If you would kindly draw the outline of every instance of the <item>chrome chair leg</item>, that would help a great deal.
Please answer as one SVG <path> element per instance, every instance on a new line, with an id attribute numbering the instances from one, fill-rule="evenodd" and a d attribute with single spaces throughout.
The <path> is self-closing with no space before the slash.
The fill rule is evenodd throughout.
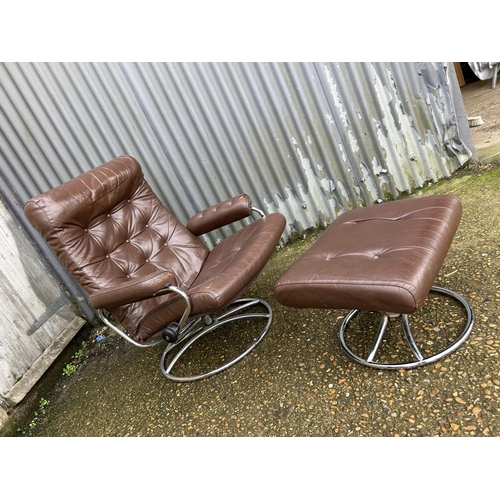
<path id="1" fill-rule="evenodd" d="M 186 325 L 185 331 L 180 334 L 178 343 L 173 344 L 169 344 L 162 354 L 160 362 L 160 368 L 164 376 L 170 380 L 178 382 L 189 382 L 204 379 L 216 374 L 232 366 L 241 360 L 255 348 L 262 340 L 270 328 L 272 320 L 272 310 L 268 303 L 259 299 L 248 298 L 236 300 L 230 307 L 237 306 L 216 317 L 211 317 L 210 321 L 198 322 L 195 328 L 190 324 Z M 171 374 L 172 370 L 179 360 L 189 348 L 193 344 L 199 339 L 227 323 L 245 319 L 255 319 L 262 318 L 268 320 L 257 338 L 246 350 L 230 361 L 215 369 L 199 375 L 178 376 Z M 266 312 L 244 312 L 250 308 L 258 305 L 263 306 Z M 182 344 L 178 352 L 175 354 L 170 362 L 167 361 L 167 357 L 175 347 Z M 186 329 L 191 329 L 186 333 Z"/>
<path id="2" fill-rule="evenodd" d="M 345 339 L 345 334 L 348 326 L 351 321 L 360 311 L 356 310 L 351 311 L 346 317 L 342 323 L 339 335 L 341 346 L 349 357 L 358 362 L 366 366 L 378 369 L 410 369 L 429 364 L 438 360 L 453 352 L 464 343 L 469 336 L 473 328 L 474 318 L 473 310 L 467 300 L 455 292 L 441 287 L 433 286 L 431 291 L 448 296 L 460 303 L 467 315 L 467 319 L 466 324 L 461 334 L 450 344 L 444 349 L 433 355 L 426 357 L 422 355 L 416 344 L 409 325 L 408 316 L 405 314 L 400 315 L 400 319 L 402 326 L 404 336 L 416 360 L 399 363 L 380 363 L 375 361 L 375 357 L 380 346 L 381 342 L 389 321 L 390 314 L 384 312 L 377 332 L 370 353 L 366 359 L 353 352 L 348 346 Z"/>

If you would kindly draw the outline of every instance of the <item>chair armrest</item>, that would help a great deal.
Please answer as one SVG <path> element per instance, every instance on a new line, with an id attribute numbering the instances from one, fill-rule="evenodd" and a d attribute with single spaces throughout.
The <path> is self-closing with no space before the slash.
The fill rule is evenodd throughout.
<path id="1" fill-rule="evenodd" d="M 128 280 L 118 285 L 103 289 L 90 294 L 90 301 L 93 307 L 97 309 L 107 309 L 142 300 L 153 297 L 156 293 L 164 288 L 168 285 L 177 285 L 177 280 L 174 274 L 168 271 L 159 271 L 148 276 Z"/>
<path id="2" fill-rule="evenodd" d="M 200 212 L 192 217 L 188 222 L 186 226 L 189 231 L 195 235 L 198 236 L 249 216 L 252 212 L 252 202 L 250 196 L 243 194 L 212 206 Z"/>

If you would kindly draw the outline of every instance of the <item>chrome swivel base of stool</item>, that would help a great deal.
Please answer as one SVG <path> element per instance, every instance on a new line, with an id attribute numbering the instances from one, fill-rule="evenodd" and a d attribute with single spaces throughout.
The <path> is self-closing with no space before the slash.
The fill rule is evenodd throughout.
<path id="1" fill-rule="evenodd" d="M 248 298 L 236 300 L 227 308 L 219 314 L 196 319 L 186 325 L 179 334 L 179 340 L 174 343 L 169 344 L 162 354 L 160 362 L 160 368 L 164 376 L 172 381 L 181 382 L 190 382 L 206 378 L 216 374 L 230 367 L 240 361 L 256 347 L 261 341 L 269 330 L 272 320 L 272 310 L 268 303 L 260 299 Z M 246 350 L 230 361 L 217 368 L 199 375 L 177 376 L 171 373 L 174 367 L 180 359 L 193 344 L 201 338 L 228 323 L 241 320 L 250 319 L 260 319 L 268 320 L 262 330 L 261 330 L 256 339 Z M 177 346 L 179 349 L 167 366 L 167 357 Z M 250 311 L 250 309 L 258 306 L 264 312 Z"/>
<path id="2" fill-rule="evenodd" d="M 437 287 L 431 287 L 431 291 L 436 292 L 451 297 L 461 304 L 467 315 L 467 321 L 464 329 L 460 335 L 450 344 L 446 348 L 435 354 L 424 357 L 418 347 L 411 332 L 408 320 L 408 315 L 404 314 L 398 314 L 382 313 L 382 318 L 370 352 L 366 359 L 355 354 L 346 344 L 345 335 L 348 326 L 352 319 L 358 314 L 359 310 L 354 310 L 349 313 L 344 320 L 341 327 L 339 336 L 342 347 L 349 357 L 358 362 L 366 366 L 378 369 L 410 369 L 425 365 L 436 361 L 456 350 L 462 345 L 471 333 L 474 321 L 474 315 L 471 306 L 462 296 L 448 289 Z M 416 360 L 400 363 L 381 363 L 374 361 L 380 346 L 390 318 L 400 318 L 405 339 L 415 359 Z"/>

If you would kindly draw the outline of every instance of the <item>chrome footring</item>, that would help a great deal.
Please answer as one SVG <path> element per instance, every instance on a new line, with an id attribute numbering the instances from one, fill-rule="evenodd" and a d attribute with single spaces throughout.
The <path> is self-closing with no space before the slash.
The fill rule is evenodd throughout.
<path id="1" fill-rule="evenodd" d="M 188 382 L 200 380 L 216 374 L 230 367 L 240 361 L 256 347 L 261 341 L 269 330 L 272 320 L 272 310 L 268 303 L 259 299 L 248 298 L 237 300 L 230 305 L 231 309 L 214 318 L 212 323 L 206 322 L 199 319 L 187 324 L 179 336 L 179 341 L 173 344 L 169 344 L 162 354 L 160 362 L 160 368 L 164 376 L 172 381 L 181 382 Z M 171 374 L 172 369 L 189 347 L 199 339 L 223 325 L 231 322 L 251 318 L 262 318 L 267 319 L 266 325 L 257 338 L 245 351 L 229 362 L 213 370 L 203 374 L 190 376 L 176 376 Z M 182 342 L 182 346 L 167 366 L 167 356 L 172 350 Z M 248 309 L 258 305 L 263 306 L 267 312 L 244 312 Z"/>
<path id="2" fill-rule="evenodd" d="M 470 334 L 472 330 L 474 321 L 474 316 L 473 311 L 469 303 L 460 295 L 450 290 L 444 288 L 433 286 L 430 290 L 448 296 L 459 302 L 463 307 L 467 314 L 467 322 L 463 331 L 447 348 L 431 356 L 424 358 L 417 346 L 412 335 L 409 324 L 407 315 L 403 313 L 400 317 L 405 338 L 416 360 L 408 362 L 392 364 L 388 363 L 379 363 L 374 361 L 376 353 L 380 345 L 381 341 L 389 320 L 389 315 L 386 313 L 382 313 L 382 319 L 370 353 L 366 359 L 363 358 L 354 353 L 347 345 L 344 336 L 349 322 L 355 317 L 359 310 L 352 310 L 345 318 L 341 326 L 339 337 L 342 346 L 347 355 L 356 361 L 366 366 L 378 369 L 410 369 L 432 363 L 444 357 L 457 349 L 463 344 Z"/>

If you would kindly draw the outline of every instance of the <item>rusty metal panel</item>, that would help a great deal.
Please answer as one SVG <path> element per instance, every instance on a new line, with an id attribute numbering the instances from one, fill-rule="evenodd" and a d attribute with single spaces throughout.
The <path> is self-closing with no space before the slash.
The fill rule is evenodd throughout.
<path id="1" fill-rule="evenodd" d="M 345 209 L 393 198 L 451 174 L 473 154 L 461 138 L 450 83 L 450 69 L 448 63 L 315 63 L 0 63 L 0 157 L 2 181 L 23 201 L 119 154 L 131 154 L 141 162 L 147 178 L 164 202 L 184 223 L 195 211 L 245 190 L 265 212 L 282 211 L 289 222 L 283 240 L 314 226 L 327 224 Z M 243 222 L 214 233 L 206 243 L 213 244 Z"/>

